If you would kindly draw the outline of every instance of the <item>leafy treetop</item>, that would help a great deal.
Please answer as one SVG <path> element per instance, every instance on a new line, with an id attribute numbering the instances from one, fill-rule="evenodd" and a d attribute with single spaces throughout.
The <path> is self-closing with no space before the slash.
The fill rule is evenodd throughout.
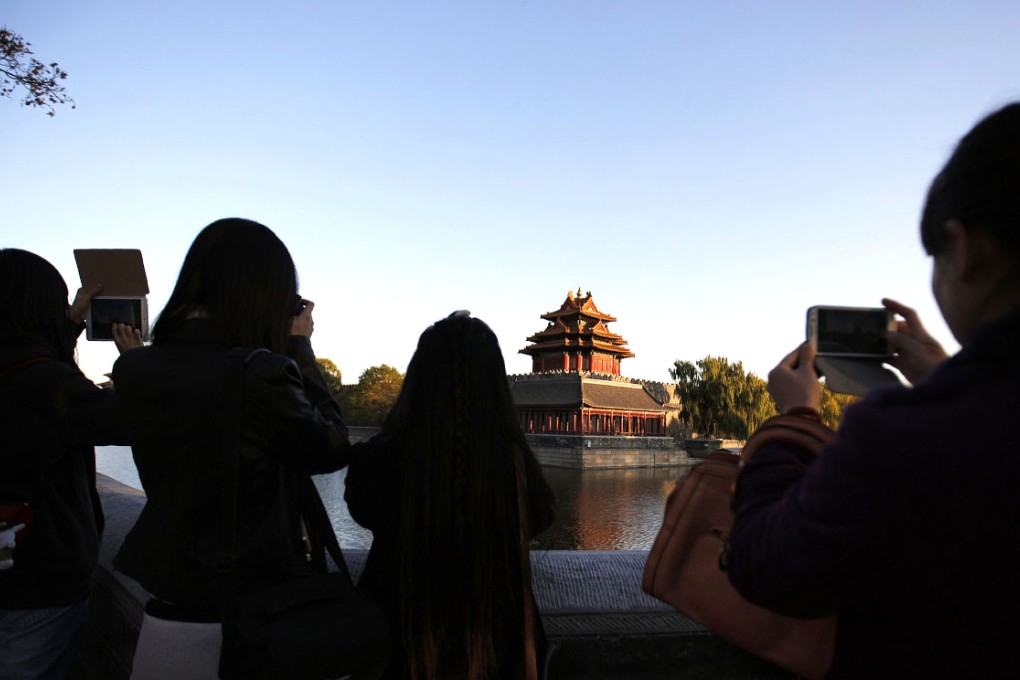
<path id="1" fill-rule="evenodd" d="M 342 387 L 342 375 L 340 370 L 332 360 L 325 358 L 315 358 L 330 391 L 334 396 L 339 393 Z"/>
<path id="2" fill-rule="evenodd" d="M 0 30 L 0 96 L 13 98 L 13 94 L 19 87 L 27 90 L 21 105 L 48 109 L 46 113 L 52 118 L 55 114 L 54 105 L 71 104 L 71 109 L 76 108 L 73 99 L 65 93 L 65 88 L 59 83 L 68 77 L 55 61 L 46 65 L 35 58 L 29 44 L 22 37 L 3 26 Z"/>
<path id="3" fill-rule="evenodd" d="M 741 362 L 731 363 L 727 358 L 708 356 L 694 363 L 676 360 L 669 373 L 677 381 L 678 395 L 681 400 L 681 417 L 689 431 L 722 438 L 746 439 L 762 422 L 777 414 L 775 405 L 766 389 L 766 381 L 754 374 L 745 372 Z M 854 397 L 835 393 L 823 383 L 820 417 L 828 427 L 837 428 L 846 407 L 854 401 Z"/>
<path id="4" fill-rule="evenodd" d="M 400 371 L 386 364 L 368 368 L 359 377 L 357 385 L 344 386 L 337 397 L 347 423 L 353 425 L 380 426 L 395 402 L 402 388 L 404 376 Z"/>

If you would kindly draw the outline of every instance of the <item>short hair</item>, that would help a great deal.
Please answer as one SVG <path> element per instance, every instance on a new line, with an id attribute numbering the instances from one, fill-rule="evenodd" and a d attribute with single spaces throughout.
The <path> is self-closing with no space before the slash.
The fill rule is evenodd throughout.
<path id="1" fill-rule="evenodd" d="M 211 223 L 198 234 L 187 253 L 174 289 L 152 330 L 153 343 L 158 343 L 173 335 L 186 319 L 195 315 L 207 316 L 213 325 L 218 341 L 226 346 L 249 347 L 265 347 L 277 353 L 284 352 L 297 297 L 297 277 L 294 263 L 285 245 L 269 228 L 255 221 L 238 218 L 226 218 Z"/>
<path id="2" fill-rule="evenodd" d="M 75 327 L 68 317 L 68 289 L 61 275 L 51 263 L 36 254 L 21 249 L 0 249 L 0 344 L 11 347 L 37 345 L 48 349 L 60 360 L 73 364 L 76 339 Z"/>
<path id="3" fill-rule="evenodd" d="M 934 256 L 942 253 L 947 243 L 945 223 L 953 218 L 968 226 L 977 226 L 986 230 L 994 241 L 1016 256 L 1020 256 L 1020 102 L 1007 105 L 982 119 L 960 140 L 948 161 L 932 182 L 921 217 L 921 240 L 927 253 Z"/>

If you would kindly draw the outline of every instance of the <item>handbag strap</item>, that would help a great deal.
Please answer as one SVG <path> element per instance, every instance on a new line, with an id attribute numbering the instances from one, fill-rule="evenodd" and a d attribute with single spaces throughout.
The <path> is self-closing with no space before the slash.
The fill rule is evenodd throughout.
<path id="1" fill-rule="evenodd" d="M 780 415 L 769 419 L 760 425 L 747 441 L 741 452 L 742 463 L 746 463 L 764 446 L 777 442 L 795 445 L 802 448 L 816 458 L 820 456 L 824 446 L 834 439 L 834 432 L 818 420 L 796 415 Z"/>
<path id="2" fill-rule="evenodd" d="M 55 361 L 55 358 L 48 356 L 35 356 L 19 361 L 4 368 L 0 373 L 0 382 L 5 380 L 23 368 L 34 364 Z"/>

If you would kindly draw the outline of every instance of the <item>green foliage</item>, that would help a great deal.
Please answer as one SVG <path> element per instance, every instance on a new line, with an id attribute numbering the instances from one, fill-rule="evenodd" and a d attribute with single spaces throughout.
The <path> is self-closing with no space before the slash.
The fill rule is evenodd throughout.
<path id="1" fill-rule="evenodd" d="M 833 392 L 823 381 L 822 386 L 821 405 L 819 411 L 822 422 L 829 427 L 833 429 L 837 429 L 841 421 L 846 408 L 858 398 L 856 396 Z"/>
<path id="2" fill-rule="evenodd" d="M 0 96 L 11 98 L 14 92 L 20 87 L 27 91 L 21 105 L 46 108 L 49 116 L 55 116 L 54 105 L 70 103 L 72 109 L 75 108 L 73 101 L 65 92 L 65 88 L 59 83 L 68 76 L 55 62 L 46 65 L 34 58 L 30 43 L 26 42 L 21 36 L 10 31 L 5 27 L 0 27 Z"/>
<path id="3" fill-rule="evenodd" d="M 708 356 L 696 362 L 676 361 L 669 374 L 676 380 L 682 407 L 681 416 L 687 431 L 722 438 L 746 439 L 762 422 L 777 414 L 774 402 L 766 390 L 767 382 L 753 373 L 745 373 L 741 362 L 731 363 L 726 358 Z M 856 398 L 852 396 L 834 392 L 823 382 L 819 413 L 823 423 L 833 429 L 838 427 L 845 410 Z"/>
<path id="4" fill-rule="evenodd" d="M 339 394 L 339 400 L 347 423 L 352 425 L 373 426 L 380 426 L 395 402 L 402 388 L 404 376 L 397 369 L 384 364 L 366 369 L 361 375 L 357 385 L 344 387 Z"/>
<path id="5" fill-rule="evenodd" d="M 324 377 L 330 392 L 335 396 L 342 390 L 342 376 L 340 370 L 332 360 L 324 358 L 317 358 L 316 361 Z"/>
<path id="6" fill-rule="evenodd" d="M 741 362 L 731 363 L 726 358 L 708 356 L 694 363 L 677 360 L 669 373 L 676 380 L 682 407 L 681 416 L 689 430 L 706 435 L 723 438 L 745 439 L 766 419 L 777 414 L 774 404 L 766 389 L 766 382 L 754 374 L 746 373 Z"/>

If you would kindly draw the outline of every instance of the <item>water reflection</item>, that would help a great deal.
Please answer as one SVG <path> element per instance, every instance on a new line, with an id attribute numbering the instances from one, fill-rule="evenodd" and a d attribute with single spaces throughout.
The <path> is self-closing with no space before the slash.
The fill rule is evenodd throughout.
<path id="1" fill-rule="evenodd" d="M 557 517 L 552 527 L 533 542 L 533 547 L 541 549 L 613 550 L 644 550 L 650 548 L 661 523 L 666 499 L 680 472 L 680 468 L 657 468 L 614 470 L 580 470 L 544 467 L 545 474 L 557 497 Z"/>
<path id="2" fill-rule="evenodd" d="M 557 512 L 553 525 L 531 543 L 536 550 L 646 550 L 650 548 L 661 523 L 666 498 L 683 468 L 659 468 L 616 470 L 579 470 L 556 468 L 544 468 L 544 473 L 557 498 Z M 358 525 L 350 517 L 343 499 L 345 470 L 328 475 L 316 476 L 315 480 L 342 546 L 353 549 L 366 549 L 371 545 L 372 533 Z M 138 489 L 137 473 L 128 447 L 99 447 L 97 451 L 97 466 L 101 472 Z"/>

